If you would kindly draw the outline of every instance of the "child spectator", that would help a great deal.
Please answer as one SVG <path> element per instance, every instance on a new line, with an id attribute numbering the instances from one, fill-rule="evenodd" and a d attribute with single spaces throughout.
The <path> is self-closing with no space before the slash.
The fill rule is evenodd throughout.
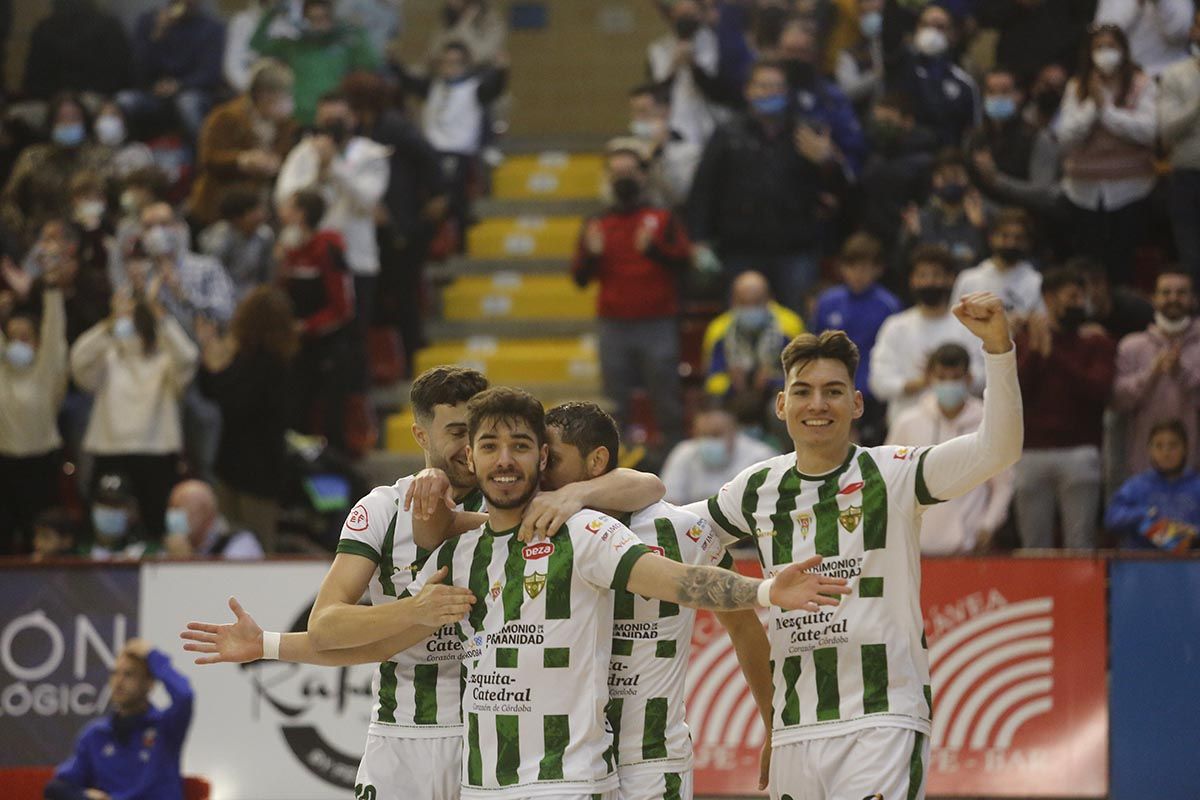
<path id="1" fill-rule="evenodd" d="M 1188 443 L 1186 428 L 1178 418 L 1153 425 L 1147 447 L 1150 468 L 1128 479 L 1113 496 L 1105 517 L 1105 524 L 1109 531 L 1120 536 L 1120 546 L 1139 549 L 1156 548 L 1180 552 L 1200 544 L 1200 474 L 1187 467 Z"/>

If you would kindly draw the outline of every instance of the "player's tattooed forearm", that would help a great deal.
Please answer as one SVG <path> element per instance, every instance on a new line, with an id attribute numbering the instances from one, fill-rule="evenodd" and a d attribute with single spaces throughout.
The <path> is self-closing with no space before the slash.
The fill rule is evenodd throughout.
<path id="1" fill-rule="evenodd" d="M 735 610 L 753 607 L 756 596 L 756 583 L 726 570 L 698 567 L 690 567 L 677 585 L 679 600 L 681 604 L 719 611 Z"/>

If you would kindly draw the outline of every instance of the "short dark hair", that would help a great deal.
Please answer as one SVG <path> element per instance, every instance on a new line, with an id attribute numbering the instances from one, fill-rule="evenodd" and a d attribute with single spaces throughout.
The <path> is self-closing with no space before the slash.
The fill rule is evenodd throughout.
<path id="1" fill-rule="evenodd" d="M 536 441 L 539 446 L 546 442 L 545 413 L 541 402 L 527 392 L 520 389 L 505 387 L 493 387 L 479 393 L 468 401 L 467 420 L 469 439 L 473 445 L 480 427 L 487 420 L 524 423 L 532 429 Z"/>
<path id="2" fill-rule="evenodd" d="M 789 375 L 793 367 L 819 359 L 830 359 L 839 361 L 845 365 L 853 381 L 860 359 L 860 354 L 857 347 L 843 330 L 827 330 L 818 335 L 810 333 L 799 334 L 782 351 L 781 360 L 785 376 Z"/>
<path id="3" fill-rule="evenodd" d="M 61 535 L 74 539 L 78 537 L 80 527 L 77 521 L 65 509 L 57 507 L 51 507 L 36 514 L 33 519 L 32 524 L 33 529 L 42 528 L 52 529 Z"/>
<path id="4" fill-rule="evenodd" d="M 1043 274 L 1041 288 L 1043 294 L 1054 292 L 1066 286 L 1075 285 L 1082 289 L 1086 287 L 1086 281 L 1083 274 L 1075 268 L 1067 266 L 1061 266 L 1049 269 Z"/>
<path id="5" fill-rule="evenodd" d="M 947 273 L 953 275 L 957 273 L 957 264 L 949 249 L 943 245 L 932 243 L 924 243 L 915 247 L 911 253 L 909 259 L 910 272 L 915 269 L 918 264 L 934 264 Z"/>
<path id="6" fill-rule="evenodd" d="M 1181 277 L 1187 279 L 1191 288 L 1195 289 L 1195 279 L 1192 274 L 1186 271 L 1178 265 L 1170 265 L 1158 273 L 1155 279 L 1155 287 L 1157 291 L 1158 280 L 1166 276 Z"/>
<path id="7" fill-rule="evenodd" d="M 470 47 L 466 42 L 459 39 L 453 39 L 444 43 L 441 49 L 442 53 L 453 50 L 459 51 L 462 55 L 465 61 L 469 64 L 473 61 L 474 56 Z"/>
<path id="8" fill-rule="evenodd" d="M 1189 439 L 1186 427 L 1180 418 L 1172 418 L 1157 421 L 1151 428 L 1147 440 L 1148 444 L 1158 434 L 1164 432 L 1170 432 L 1175 434 L 1182 442 L 1187 447 Z"/>
<path id="9" fill-rule="evenodd" d="M 263 205 L 263 200 L 260 194 L 250 189 L 242 187 L 231 188 L 221 199 L 218 208 L 220 217 L 225 220 L 235 220 L 245 215 L 251 211 Z"/>
<path id="10" fill-rule="evenodd" d="M 912 118 L 915 112 L 912 98 L 906 93 L 902 91 L 895 90 L 885 92 L 876 103 L 876 107 L 881 107 L 891 109 L 899 112 L 902 116 Z"/>
<path id="11" fill-rule="evenodd" d="M 317 229 L 326 211 L 326 202 L 319 191 L 312 189 L 303 189 L 292 194 L 291 200 L 301 212 L 308 227 L 312 229 Z"/>
<path id="12" fill-rule="evenodd" d="M 958 343 L 948 342 L 939 346 L 930 354 L 927 364 L 928 369 L 938 366 L 946 368 L 954 368 L 969 369 L 970 357 L 965 347 Z"/>
<path id="13" fill-rule="evenodd" d="M 869 261 L 877 264 L 882 263 L 882 247 L 878 239 L 868 233 L 860 231 L 851 235 L 843 245 L 839 254 L 839 262 L 854 262 Z"/>
<path id="14" fill-rule="evenodd" d="M 1032 217 L 1024 209 L 1013 207 L 1005 207 L 998 212 L 989 228 L 989 234 L 994 233 L 1004 226 L 1011 225 L 1019 225 L 1023 227 L 1026 236 L 1032 238 L 1034 231 L 1034 225 Z"/>
<path id="15" fill-rule="evenodd" d="M 306 13 L 312 6 L 322 6 L 332 10 L 333 4 L 333 0 L 304 0 L 302 7 L 302 14 Z"/>
<path id="16" fill-rule="evenodd" d="M 643 83 L 632 88 L 629 93 L 630 98 L 642 96 L 650 96 L 656 104 L 665 106 L 670 104 L 669 96 L 657 85 L 648 83 Z"/>
<path id="17" fill-rule="evenodd" d="M 609 457 L 604 472 L 610 472 L 617 467 L 620 439 L 616 421 L 602 408 L 593 402 L 575 401 L 559 405 L 546 413 L 545 426 L 558 428 L 563 443 L 573 446 L 585 457 L 600 446 L 606 448 Z"/>
<path id="18" fill-rule="evenodd" d="M 938 151 L 932 168 L 934 173 L 944 168 L 955 167 L 966 169 L 967 163 L 965 156 L 960 149 L 953 147 L 947 147 Z"/>
<path id="19" fill-rule="evenodd" d="M 455 366 L 443 365 L 426 370 L 415 379 L 410 390 L 410 401 L 416 420 L 423 423 L 431 420 L 437 405 L 457 405 L 468 401 L 488 388 L 488 381 L 484 375 L 473 369 Z"/>
<path id="20" fill-rule="evenodd" d="M 1064 264 L 1066 268 L 1074 270 L 1086 278 L 1097 277 L 1108 279 L 1108 274 L 1104 265 L 1096 259 L 1085 255 L 1077 255 L 1069 258 Z"/>
<path id="21" fill-rule="evenodd" d="M 747 83 L 751 82 L 757 73 L 763 70 L 773 70 L 779 72 L 786 78 L 787 70 L 783 63 L 779 60 L 767 59 L 763 59 L 757 61 L 752 64 L 747 75 Z"/>
<path id="22" fill-rule="evenodd" d="M 350 100 L 346 93 L 337 88 L 326 92 L 319 97 L 317 104 L 319 105 L 333 103 L 337 103 L 351 105 Z"/>

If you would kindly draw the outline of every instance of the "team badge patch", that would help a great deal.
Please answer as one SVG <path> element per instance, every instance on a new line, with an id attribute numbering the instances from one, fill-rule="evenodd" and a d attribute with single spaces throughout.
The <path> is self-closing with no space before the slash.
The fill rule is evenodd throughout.
<path id="1" fill-rule="evenodd" d="M 544 590 L 546 583 L 546 573 L 540 573 L 534 572 L 524 577 L 524 589 L 531 599 L 535 599 Z"/>
<path id="2" fill-rule="evenodd" d="M 595 519 L 585 525 L 585 529 L 594 534 L 599 532 L 604 524 L 602 519 Z"/>
<path id="3" fill-rule="evenodd" d="M 804 512 L 798 515 L 797 519 L 799 523 L 801 536 L 802 540 L 806 540 L 810 532 L 812 520 L 811 514 Z"/>
<path id="4" fill-rule="evenodd" d="M 848 532 L 853 532 L 860 524 L 862 517 L 862 506 L 849 506 L 840 513 L 838 519 L 843 528 Z"/>
<path id="5" fill-rule="evenodd" d="M 490 592 L 490 596 L 494 601 L 501 594 L 502 590 L 501 584 L 497 581 L 491 586 Z"/>

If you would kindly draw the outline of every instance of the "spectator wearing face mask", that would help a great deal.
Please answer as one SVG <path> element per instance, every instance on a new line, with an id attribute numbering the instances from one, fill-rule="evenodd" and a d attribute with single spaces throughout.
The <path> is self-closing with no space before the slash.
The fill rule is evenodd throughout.
<path id="1" fill-rule="evenodd" d="M 982 291 L 991 292 L 1002 300 L 1010 320 L 1019 325 L 1033 313 L 1043 308 L 1042 277 L 1029 260 L 1032 236 L 1031 219 L 1024 211 L 1017 209 L 1002 209 L 992 223 L 988 241 L 993 255 L 976 266 L 962 271 L 956 280 L 951 298 L 952 305 L 966 294 Z"/>
<path id="2" fill-rule="evenodd" d="M 787 343 L 806 330 L 799 315 L 772 300 L 767 279 L 758 271 L 746 271 L 734 280 L 730 296 L 730 310 L 713 319 L 705 331 L 703 346 L 706 377 L 705 390 L 709 396 L 729 403 L 746 394 L 756 395 L 756 405 L 762 408 L 767 401 L 773 403 L 775 394 L 782 389 L 784 378 L 779 357 Z"/>
<path id="3" fill-rule="evenodd" d="M 955 262 L 947 250 L 939 245 L 920 245 L 911 253 L 908 275 L 909 291 L 914 303 L 911 307 L 884 320 L 876 338 L 868 374 L 868 386 L 875 397 L 887 404 L 887 421 L 890 426 L 905 411 L 914 406 L 929 386 L 928 358 L 935 349 L 945 344 L 960 344 L 970 356 L 969 386 L 973 391 L 982 387 L 984 373 L 981 353 L 975 338 L 950 312 L 950 297 L 956 274 Z"/>
<path id="4" fill-rule="evenodd" d="M 97 143 L 108 151 L 106 157 L 112 177 L 119 180 L 126 178 L 137 170 L 154 167 L 154 157 L 149 147 L 142 142 L 130 140 L 124 110 L 113 100 L 106 100 L 99 106 L 92 128 L 93 135 Z"/>
<path id="5" fill-rule="evenodd" d="M 40 323 L 25 312 L 8 316 L 0 329 L 0 430 L 0 533 L 0 553 L 12 555 L 26 552 L 33 532 L 31 526 L 36 514 L 56 504 L 62 441 L 56 424 L 57 414 L 67 388 L 68 369 L 65 309 L 62 294 L 52 275 L 45 283 Z"/>
<path id="6" fill-rule="evenodd" d="M 595 280 L 601 286 L 596 308 L 599 319 L 598 351 L 605 393 L 616 406 L 615 418 L 623 431 L 630 425 L 632 392 L 639 384 L 647 389 L 666 448 L 682 439 L 683 409 L 679 378 L 678 279 L 691 263 L 691 246 L 682 224 L 670 210 L 645 204 L 643 197 L 647 169 L 638 152 L 618 151 L 607 154 L 607 173 L 615 205 L 584 223 L 572 268 L 575 282 L 582 288 Z"/>
<path id="7" fill-rule="evenodd" d="M 656 204 L 679 209 L 686 201 L 702 152 L 701 144 L 688 140 L 670 126 L 670 106 L 667 96 L 652 85 L 646 84 L 634 88 L 629 94 L 630 123 L 629 132 L 647 152 L 650 168 L 647 189 L 647 199 Z"/>
<path id="8" fill-rule="evenodd" d="M 71 371 L 76 384 L 96 397 L 83 445 L 84 450 L 94 456 L 97 479 L 109 471 L 126 474 L 150 534 L 156 539 L 161 535 L 167 495 L 176 478 L 179 456 L 183 446 L 180 403 L 194 373 L 199 352 L 177 321 L 157 301 L 135 300 L 128 292 L 118 291 L 113 296 L 111 317 L 90 329 L 70 348 Z"/>
<path id="9" fill-rule="evenodd" d="M 814 317 L 814 331 L 843 330 L 858 348 L 861 360 L 854 376 L 855 388 L 863 394 L 864 412 L 858 422 L 862 441 L 877 443 L 882 439 L 884 409 L 878 399 L 871 394 L 868 382 L 873 350 L 879 330 L 886 319 L 903 308 L 898 298 L 877 282 L 883 273 L 882 249 L 878 241 L 868 234 L 859 232 L 849 237 L 843 246 L 838 258 L 838 265 L 843 284 L 828 289 L 818 297 Z"/>
<path id="10" fill-rule="evenodd" d="M 931 180 L 931 193 L 927 202 L 919 209 L 914 205 L 905 210 L 902 250 L 921 244 L 939 244 L 948 249 L 960 268 L 978 263 L 985 251 L 985 233 L 988 225 L 987 210 L 980 192 L 972 186 L 964 157 L 957 149 L 947 149 L 940 153 L 934 165 Z"/>
<path id="11" fill-rule="evenodd" d="M 998 32 L 994 62 L 1013 72 L 1015 78 L 1020 85 L 1029 85 L 1046 64 L 1070 64 L 1075 58 L 1088 21 L 1081 13 L 1089 12 L 1068 0 L 981 0 L 973 5 L 973 13 L 981 28 L 989 28 Z"/>
<path id="12" fill-rule="evenodd" d="M 867 134 L 870 151 L 859 181 L 859 202 L 858 211 L 862 227 L 880 240 L 887 252 L 900 253 L 898 245 L 903 229 L 903 220 L 905 209 L 925 196 L 938 142 L 932 132 L 916 124 L 913 114 L 911 98 L 899 92 L 887 92 L 872 108 L 868 117 Z M 889 266 L 898 270 L 904 264 L 889 258 Z"/>
<path id="13" fill-rule="evenodd" d="M 179 558 L 203 557 L 230 560 L 256 560 L 264 557 L 263 549 L 253 532 L 235 527 L 219 512 L 216 495 L 208 484 L 197 480 L 189 480 L 177 484 L 171 492 L 165 519 L 166 534 L 165 549 L 168 555 Z"/>
<path id="14" fill-rule="evenodd" d="M 739 430 L 733 414 L 718 406 L 698 412 L 693 421 L 692 437 L 678 443 L 669 453 L 660 475 L 666 487 L 666 501 L 680 505 L 701 501 L 713 496 L 734 476 L 753 464 L 777 455 L 777 450 Z"/>
<path id="15" fill-rule="evenodd" d="M 797 123 L 789 110 L 786 71 L 776 62 L 761 62 L 753 68 L 745 93 L 750 109 L 717 129 L 705 147 L 687 203 L 688 229 L 697 245 L 698 259 L 707 261 L 715 257 L 730 278 L 752 268 L 765 274 L 782 304 L 794 310 L 803 308 L 807 296 L 818 276 L 818 258 L 828 210 L 821 195 L 838 195 L 845 189 L 845 174 L 837 163 L 830 134 Z"/>
<path id="16" fill-rule="evenodd" d="M 873 102 L 881 99 L 884 89 L 884 59 L 882 39 L 884 0 L 856 0 L 855 9 L 859 36 L 849 45 L 839 51 L 837 55 L 835 74 L 837 82 L 852 103 L 859 117 L 865 119 Z"/>
<path id="17" fill-rule="evenodd" d="M 202 392 L 220 406 L 222 419 L 221 437 L 214 469 L 217 481 L 214 485 L 223 514 L 232 522 L 256 532 L 269 551 L 275 552 L 281 476 L 284 472 L 285 432 L 294 415 L 289 388 L 293 375 L 291 368 L 300 346 L 300 334 L 288 295 L 275 286 L 260 286 L 249 293 L 236 310 L 229 335 L 221 337 L 214 326 L 204 325 L 199 332 L 202 351 L 201 369 L 197 381 Z"/>
<path id="18" fill-rule="evenodd" d="M 1189 33 L 1189 57 L 1179 60 L 1164 71 L 1160 81 L 1159 120 L 1163 145 L 1169 149 L 1171 167 L 1168 202 L 1176 248 L 1181 266 L 1200 282 L 1200 228 L 1195 224 L 1200 217 L 1200 11 L 1196 12 Z"/>
<path id="19" fill-rule="evenodd" d="M 1143 447 L 1154 424 L 1167 417 L 1180 417 L 1192 447 L 1186 458 L 1188 466 L 1200 469 L 1200 447 L 1197 442 L 1200 432 L 1200 322 L 1195 319 L 1193 282 L 1189 274 L 1178 272 L 1166 272 L 1158 276 L 1153 299 L 1155 321 L 1144 331 L 1127 336 L 1119 342 L 1113 400 L 1114 407 L 1126 416 L 1126 451 L 1128 474 L 1146 469 L 1148 456 Z"/>
<path id="20" fill-rule="evenodd" d="M 198 174 L 189 200 L 192 217 L 197 225 L 206 226 L 218 221 L 221 200 L 234 189 L 253 190 L 266 199 L 282 162 L 294 142 L 296 129 L 292 116 L 294 105 L 292 98 L 293 83 L 291 70 L 279 62 L 265 60 L 256 65 L 247 93 L 215 108 L 205 121 L 198 142 Z"/>
<path id="21" fill-rule="evenodd" d="M 1023 401 L 1026 450 L 1016 466 L 1016 518 L 1023 547 L 1053 548 L 1056 515 L 1060 518 L 1065 547 L 1086 550 L 1097 546 L 1096 527 L 1100 509 L 1102 417 L 1113 385 L 1115 343 L 1101 331 L 1079 331 L 1086 319 L 1084 278 L 1077 272 L 1062 267 L 1046 271 L 1042 284 L 1046 313 L 1031 316 L 1027 328 L 1016 336 L 1018 374 Z"/>
<path id="22" fill-rule="evenodd" d="M 273 252 L 275 235 L 268 223 L 267 203 L 257 191 L 242 188 L 229 191 L 220 202 L 220 219 L 202 232 L 199 237 L 200 252 L 224 265 L 233 285 L 235 300 L 239 301 L 257 287 L 270 282 L 274 265 Z"/>
<path id="23" fill-rule="evenodd" d="M 294 75 L 294 117 L 302 125 L 311 125 L 316 115 L 318 100 L 327 93 L 335 90 L 345 75 L 355 70 L 373 70 L 379 66 L 379 56 L 370 48 L 363 30 L 338 22 L 331 0 L 304 0 L 300 35 L 293 38 L 271 36 L 280 11 L 276 6 L 263 15 L 250 41 L 250 47 L 263 56 L 276 59 L 289 67 Z"/>
<path id="24" fill-rule="evenodd" d="M 45 99 L 65 90 L 109 95 L 130 85 L 132 75 L 130 42 L 121 23 L 116 17 L 101 10 L 93 0 L 54 0 L 50 7 L 50 14 L 37 23 L 30 36 L 24 72 L 23 93 L 30 97 Z"/>
<path id="25" fill-rule="evenodd" d="M 154 166 L 136 169 L 118 182 L 118 205 L 114 210 L 116 221 L 116 251 L 118 262 L 121 254 L 132 252 L 141 234 L 141 215 L 143 210 L 154 203 L 166 201 L 169 187 L 165 172 Z M 114 278 L 119 277 L 117 271 L 118 265 L 114 262 Z"/>
<path id="26" fill-rule="evenodd" d="M 461 42 L 449 42 L 443 47 L 433 74 L 424 79 L 416 77 L 400 64 L 393 64 L 406 90 L 424 98 L 421 120 L 423 134 L 442 159 L 444 177 L 449 193 L 449 217 L 455 224 L 460 249 L 470 220 L 469 190 L 479 167 L 478 159 L 486 137 L 487 108 L 505 92 L 508 78 L 508 56 L 498 56 L 493 67 L 479 67 L 474 63 L 471 51 Z"/>
<path id="27" fill-rule="evenodd" d="M 176 115 L 191 139 L 197 135 L 222 81 L 222 57 L 225 34 L 224 23 L 201 10 L 199 0 L 168 0 L 160 6 L 144 11 L 136 20 L 133 38 L 134 68 L 136 88 L 120 91 L 117 100 L 130 118 L 141 122 L 169 111 Z"/>
<path id="28" fill-rule="evenodd" d="M 1095 25 L 1116 27 L 1127 33 L 1129 44 L 1127 58 L 1138 64 L 1151 76 L 1157 76 L 1170 65 L 1187 57 L 1189 32 L 1195 10 L 1193 4 L 1187 0 L 1155 0 L 1149 3 L 1136 0 L 1099 0 L 1096 7 Z"/>
<path id="29" fill-rule="evenodd" d="M 1104 263 L 1114 284 L 1131 283 L 1134 252 L 1146 231 L 1149 197 L 1155 186 L 1154 149 L 1156 130 L 1156 84 L 1131 60 L 1128 41 L 1122 29 L 1107 24 L 1094 30 L 1088 40 L 1080 67 L 1067 86 L 1056 132 L 1065 156 L 1063 190 L 1069 205 L 1073 253 L 1092 257 Z"/>
<path id="30" fill-rule="evenodd" d="M 937 347 L 928 357 L 925 371 L 928 390 L 913 404 L 900 413 L 890 427 L 886 444 L 908 446 L 935 445 L 978 430 L 983 418 L 983 402 L 970 393 L 971 377 L 968 350 L 960 343 L 946 343 Z M 967 493 L 949 501 L 928 507 L 921 518 L 920 547 L 922 555 L 963 555 L 989 551 L 995 532 L 1007 521 L 1009 504 L 1013 496 L 1013 472 L 1011 467 Z"/>
<path id="31" fill-rule="evenodd" d="M 953 49 L 958 45 L 958 26 L 948 10 L 940 5 L 929 4 L 921 11 L 911 45 L 905 48 L 888 74 L 888 88 L 904 92 L 913 98 L 916 121 L 934 132 L 943 146 L 959 146 L 966 131 L 979 123 L 978 89 L 972 78 L 954 62 Z"/>
<path id="32" fill-rule="evenodd" d="M 1105 516 L 1105 527 L 1120 538 L 1120 546 L 1133 549 L 1157 549 L 1175 552 L 1181 552 L 1200 546 L 1200 475 L 1188 465 L 1188 434 L 1184 423 L 1177 417 L 1158 422 L 1152 426 L 1143 458 L 1148 464 L 1148 468 L 1128 479 L 1113 496 Z"/>
<path id="33" fill-rule="evenodd" d="M 1019 205 L 1035 213 L 1054 214 L 1060 194 L 1061 160 L 1059 146 L 1048 126 L 1038 128 L 1022 115 L 1023 97 L 1012 71 L 1000 68 L 989 71 L 984 81 L 984 123 L 968 136 L 966 148 L 971 157 L 972 175 L 986 197 L 994 201 Z M 1057 95 L 1050 95 L 1055 103 L 1056 112 Z"/>
<path id="34" fill-rule="evenodd" d="M 354 318 L 354 288 L 341 236 L 337 231 L 323 229 L 321 220 L 326 216 L 326 204 L 320 192 L 309 189 L 299 191 L 284 199 L 278 208 L 281 228 L 276 247 L 276 284 L 288 294 L 296 319 L 295 328 L 300 337 L 300 347 L 295 366 L 295 399 L 291 409 L 293 429 L 311 433 L 317 404 L 324 410 L 319 429 L 334 448 L 345 448 L 345 410 L 351 379 L 350 360 L 355 353 Z"/>
<path id="35" fill-rule="evenodd" d="M 107 175 L 106 148 L 98 147 L 89 140 L 90 117 L 81 102 L 74 95 L 60 95 L 51 101 L 47 112 L 50 125 L 50 141 L 25 147 L 16 161 L 0 199 L 0 213 L 7 229 L 27 244 L 35 238 L 42 223 L 51 217 L 61 216 L 68 209 L 68 185 L 73 175 L 85 169 Z"/>
<path id="36" fill-rule="evenodd" d="M 18 290 L 18 296 L 34 299 L 40 287 L 56 286 L 63 294 L 66 317 L 66 329 L 68 341 L 73 343 L 83 331 L 108 316 L 111 289 L 106 268 L 108 250 L 102 241 L 98 246 L 99 252 L 85 254 L 88 237 L 80 228 L 64 219 L 52 219 L 44 223 L 37 240 L 26 256 L 20 272 L 24 283 Z M 6 275 L 10 274 L 6 268 L 0 267 Z"/>
<path id="37" fill-rule="evenodd" d="M 669 94 L 670 126 L 687 141 L 704 145 L 717 125 L 728 116 L 727 105 L 736 102 L 736 88 L 726 85 L 721 63 L 721 50 L 716 33 L 705 24 L 702 5 L 696 0 L 678 0 L 670 5 L 668 15 L 672 31 L 653 41 L 647 49 L 647 72 L 651 81 Z"/>
<path id="38" fill-rule="evenodd" d="M 128 474 L 116 471 L 98 472 L 93 483 L 92 502 L 89 512 L 91 539 L 86 551 L 87 557 L 94 561 L 106 561 L 128 559 L 137 559 L 161 553 L 161 542 L 148 536 L 139 499 L 144 495 Z M 164 506 L 171 483 L 162 486 Z"/>
<path id="39" fill-rule="evenodd" d="M 807 21 L 797 20 L 786 24 L 781 34 L 776 52 L 779 61 L 785 69 L 792 102 L 800 125 L 827 132 L 833 146 L 833 157 L 852 176 L 857 176 L 863 165 L 867 148 L 865 136 L 849 100 L 837 83 L 824 77 L 819 70 L 817 42 Z"/>

